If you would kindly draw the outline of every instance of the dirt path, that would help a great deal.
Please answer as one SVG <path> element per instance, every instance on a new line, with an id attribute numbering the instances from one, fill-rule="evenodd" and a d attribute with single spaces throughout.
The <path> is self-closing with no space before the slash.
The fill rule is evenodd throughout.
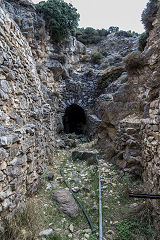
<path id="1" fill-rule="evenodd" d="M 60 169 L 61 165 L 65 165 L 64 174 L 67 181 L 75 192 L 77 191 L 76 195 L 84 206 L 92 221 L 98 236 L 98 171 L 97 173 L 98 168 L 96 164 L 88 166 L 86 161 L 71 161 L 71 153 L 73 149 L 68 150 L 58 150 L 54 157 L 53 162 L 42 177 L 42 188 L 36 196 L 36 205 L 38 205 L 38 211 L 41 217 L 39 222 L 41 230 L 45 229 L 52 228 L 56 237 L 50 236 L 39 239 L 61 239 L 66 240 L 70 239 L 77 240 L 92 240 L 96 239 L 92 235 L 88 223 L 80 210 L 77 217 L 72 218 L 60 211 L 59 207 L 52 199 L 52 194 L 54 189 L 64 188 L 65 190 L 66 187 L 60 174 Z M 117 170 L 112 164 L 106 163 L 102 154 L 99 154 L 99 168 L 101 172 L 102 184 L 103 212 L 103 229 L 104 239 L 130 240 L 143 239 L 152 239 L 153 232 L 152 229 L 152 225 L 149 219 L 149 214 L 146 205 L 148 204 L 142 200 L 130 199 L 128 197 L 128 191 L 139 191 L 141 182 L 139 180 L 135 181 L 128 176 Z M 77 148 L 95 149 L 94 142 L 89 142 L 91 143 L 80 144 Z M 53 172 L 54 174 L 54 181 L 48 181 L 47 176 Z"/>
<path id="2" fill-rule="evenodd" d="M 149 211 L 148 203 L 143 200 L 129 199 L 128 194 L 130 192 L 141 192 L 141 180 L 134 180 L 127 175 L 117 169 L 111 164 L 106 162 L 102 153 L 98 153 L 99 165 L 88 165 L 87 162 L 82 160 L 72 161 L 71 156 L 73 150 L 78 149 L 84 149 L 95 150 L 95 143 L 91 142 L 83 143 L 84 139 L 81 139 L 80 143 L 75 149 L 71 148 L 65 149 L 58 149 L 54 155 L 53 160 L 47 168 L 45 172 L 41 177 L 40 190 L 27 202 L 27 208 L 24 213 L 19 215 L 7 227 L 6 238 L 1 238 L 4 240 L 67 240 L 96 240 L 92 234 L 87 221 L 80 209 L 77 217 L 70 217 L 66 214 L 62 212 L 57 204 L 53 199 L 53 192 L 57 189 L 67 189 L 67 188 L 60 174 L 60 169 L 62 165 L 65 166 L 64 171 L 65 178 L 75 192 L 76 195 L 83 205 L 91 219 L 98 237 L 98 223 L 99 215 L 98 206 L 99 202 L 98 197 L 98 169 L 100 169 L 102 182 L 103 225 L 103 240 L 158 240 L 159 238 L 155 236 L 155 233 Z M 39 232 L 49 229 L 49 235 L 43 234 L 39 236 Z"/>

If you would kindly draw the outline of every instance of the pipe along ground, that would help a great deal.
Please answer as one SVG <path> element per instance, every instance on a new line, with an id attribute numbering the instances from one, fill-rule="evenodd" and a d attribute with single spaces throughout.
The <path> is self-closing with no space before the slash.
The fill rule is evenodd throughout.
<path id="1" fill-rule="evenodd" d="M 160 195 L 156 195 L 146 194 L 137 194 L 131 193 L 130 192 L 129 197 L 138 198 L 152 199 L 160 199 Z"/>
<path id="2" fill-rule="evenodd" d="M 103 227 L 102 222 L 102 201 L 101 186 L 101 180 L 100 169 L 99 172 L 99 240 L 103 240 L 103 228 L 102 225 Z"/>
<path id="3" fill-rule="evenodd" d="M 86 218 L 90 228 L 94 237 L 98 240 L 98 238 L 92 222 L 89 216 L 84 208 L 84 207 L 79 200 L 72 190 L 69 184 L 68 184 L 64 175 L 63 170 L 64 167 L 61 167 L 60 172 L 61 175 L 64 180 L 64 182 L 72 194 L 74 198 L 78 204 Z M 103 236 L 102 219 L 102 202 L 101 185 L 101 180 L 100 169 L 99 171 L 99 175 L 98 173 L 99 181 L 99 240 L 103 240 Z M 98 159 L 97 162 L 98 164 Z"/>

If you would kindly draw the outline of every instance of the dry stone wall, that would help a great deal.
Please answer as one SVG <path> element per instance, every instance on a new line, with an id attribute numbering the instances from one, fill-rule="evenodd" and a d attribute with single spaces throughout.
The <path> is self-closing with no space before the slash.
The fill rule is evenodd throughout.
<path id="1" fill-rule="evenodd" d="M 52 156 L 55 145 L 55 122 L 56 124 L 55 113 L 58 106 L 57 97 L 54 96 L 54 90 L 57 86 L 48 81 L 48 85 L 53 85 L 50 88 L 50 93 L 52 89 L 53 97 L 51 98 L 52 104 L 49 104 L 48 99 L 49 94 L 41 81 L 42 75 L 39 76 L 37 72 L 37 67 L 33 57 L 32 50 L 29 43 L 23 35 L 19 28 L 6 11 L 0 8 L 0 212 L 8 211 L 12 211 L 23 206 L 25 202 L 25 196 L 31 194 L 36 190 L 39 183 L 39 174 L 42 174 L 46 163 Z M 47 73 L 51 76 L 50 72 Z"/>
<path id="2" fill-rule="evenodd" d="M 150 111 L 150 117 L 142 121 L 142 127 L 141 125 L 142 133 L 142 152 L 143 166 L 144 170 L 143 175 L 144 185 L 147 193 L 152 194 L 160 194 L 160 180 L 159 182 L 160 174 L 160 100 L 158 99 L 152 102 L 151 101 L 149 113 Z M 160 205 L 159 200 L 153 200 L 152 203 L 154 207 L 159 213 L 160 215 Z"/>
<path id="3" fill-rule="evenodd" d="M 144 56 L 147 62 L 147 66 L 144 70 L 143 75 L 145 77 L 146 83 L 145 83 L 147 91 L 146 92 L 146 101 L 148 102 L 147 106 L 148 112 L 148 116 L 142 120 L 141 128 L 142 138 L 142 162 L 144 170 L 143 175 L 144 184 L 146 192 L 150 194 L 160 194 L 160 180 L 159 182 L 160 174 L 160 94 L 159 96 L 160 90 L 160 61 L 159 57 L 160 53 L 160 42 L 159 38 L 160 26 L 160 8 L 157 15 L 157 16 L 152 25 L 155 26 L 154 27 L 150 34 L 146 48 L 144 52 Z M 159 200 L 155 200 L 151 202 L 156 212 L 160 213 L 160 204 Z M 148 75 L 151 70 L 152 74 Z"/>
<path id="4" fill-rule="evenodd" d="M 0 212 L 12 211 L 24 206 L 26 196 L 31 194 L 36 191 L 39 183 L 39 175 L 43 173 L 45 166 L 48 161 L 52 161 L 54 150 L 59 144 L 60 140 L 56 133 L 63 130 L 62 118 L 64 114 L 66 107 L 73 103 L 81 104 L 83 108 L 86 106 L 79 102 L 81 96 L 77 96 L 77 91 L 67 95 L 68 88 L 72 81 L 68 71 L 71 67 L 73 72 L 76 67 L 80 58 L 80 54 L 84 52 L 84 45 L 78 42 L 72 36 L 63 46 L 59 46 L 53 43 L 45 29 L 45 23 L 42 18 L 38 16 L 31 1 L 16 0 L 8 1 L 2 0 L 0 7 L 0 105 Z"/>

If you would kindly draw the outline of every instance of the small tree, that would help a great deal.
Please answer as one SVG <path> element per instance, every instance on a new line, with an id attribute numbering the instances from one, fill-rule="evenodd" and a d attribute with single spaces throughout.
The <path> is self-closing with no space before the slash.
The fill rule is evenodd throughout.
<path id="1" fill-rule="evenodd" d="M 46 25 L 53 39 L 54 40 L 58 42 L 62 41 L 66 38 L 67 38 L 74 32 L 77 27 L 79 18 L 81 16 L 77 13 L 77 9 L 72 6 L 72 4 L 68 4 L 62 0 L 49 0 L 46 2 L 43 1 L 38 4 L 36 4 L 36 7 L 37 11 L 41 13 L 43 17 L 46 22 Z"/>

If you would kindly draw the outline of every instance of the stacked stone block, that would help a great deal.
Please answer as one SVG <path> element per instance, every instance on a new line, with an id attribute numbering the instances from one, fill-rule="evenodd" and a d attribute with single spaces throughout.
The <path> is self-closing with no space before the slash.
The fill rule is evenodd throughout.
<path id="1" fill-rule="evenodd" d="M 160 194 L 160 100 L 158 99 L 151 102 L 150 107 L 149 114 L 150 118 L 144 119 L 142 122 L 142 154 L 144 173 L 143 171 L 143 176 L 145 187 L 146 190 L 148 194 Z M 153 200 L 152 203 L 156 210 L 160 212 L 160 205 L 159 200 Z"/>

